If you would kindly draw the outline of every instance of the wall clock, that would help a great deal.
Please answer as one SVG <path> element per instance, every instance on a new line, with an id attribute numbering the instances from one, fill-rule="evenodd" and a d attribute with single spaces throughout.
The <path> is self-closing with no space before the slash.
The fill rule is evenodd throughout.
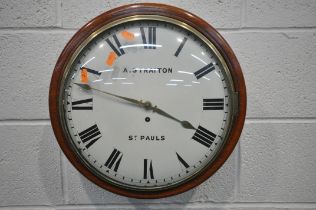
<path id="1" fill-rule="evenodd" d="M 174 195 L 189 190 L 203 182 L 218 170 L 232 152 L 238 140 L 244 123 L 246 107 L 246 93 L 244 81 L 240 66 L 232 50 L 217 31 L 202 19 L 184 10 L 167 5 L 146 3 L 122 6 L 104 13 L 92 20 L 80 29 L 66 45 L 57 62 L 52 76 L 49 97 L 50 116 L 55 135 L 62 150 L 72 164 L 87 178 L 104 189 L 122 195 L 137 198 L 159 198 Z"/>

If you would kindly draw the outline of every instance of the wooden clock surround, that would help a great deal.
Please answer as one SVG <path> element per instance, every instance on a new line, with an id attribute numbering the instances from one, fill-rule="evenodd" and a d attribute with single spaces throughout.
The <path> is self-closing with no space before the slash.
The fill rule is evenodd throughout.
<path id="1" fill-rule="evenodd" d="M 160 198 L 175 195 L 191 189 L 202 183 L 217 171 L 227 159 L 232 152 L 240 136 L 244 123 L 246 111 L 246 88 L 241 68 L 234 53 L 222 36 L 211 26 L 206 22 L 193 14 L 181 9 L 169 5 L 148 3 L 141 3 L 122 6 L 109 11 L 98 16 L 82 27 L 70 40 L 62 52 L 56 64 L 51 80 L 49 96 L 49 108 L 51 121 L 54 132 L 58 142 L 64 153 L 77 170 L 94 183 L 103 188 L 120 195 L 136 198 L 144 198 L 148 199 L 155 198 Z M 72 149 L 62 129 L 58 103 L 62 78 L 67 64 L 75 51 L 84 40 L 101 27 L 114 21 L 120 19 L 135 15 L 152 15 L 165 16 L 180 21 L 189 25 L 197 30 L 213 43 L 220 53 L 226 62 L 233 80 L 235 92 L 238 92 L 238 115 L 234 118 L 231 129 L 226 143 L 213 163 L 192 179 L 180 185 L 170 189 L 151 192 L 143 191 L 139 191 L 126 189 L 110 184 L 96 176 L 84 166 Z"/>

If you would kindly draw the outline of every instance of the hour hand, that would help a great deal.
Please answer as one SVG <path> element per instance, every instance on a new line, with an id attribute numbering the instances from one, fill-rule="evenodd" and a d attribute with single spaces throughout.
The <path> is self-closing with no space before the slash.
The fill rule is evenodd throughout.
<path id="1" fill-rule="evenodd" d="M 183 127 L 187 129 L 191 129 L 196 130 L 196 129 L 190 122 L 186 121 L 182 121 L 174 117 L 166 112 L 162 110 L 156 106 L 151 108 L 154 112 L 155 112 L 161 115 L 176 121 L 180 123 L 182 126 Z"/>
<path id="2" fill-rule="evenodd" d="M 88 72 L 99 76 L 102 74 L 100 72 L 86 67 L 82 67 L 79 69 L 83 70 L 81 69 L 86 69 L 87 71 Z"/>

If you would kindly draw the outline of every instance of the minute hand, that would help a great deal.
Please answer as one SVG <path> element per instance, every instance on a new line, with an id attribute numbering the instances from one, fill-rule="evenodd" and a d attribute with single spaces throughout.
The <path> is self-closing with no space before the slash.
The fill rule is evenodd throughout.
<path id="1" fill-rule="evenodd" d="M 160 109 L 156 106 L 154 107 L 149 108 L 151 109 L 155 112 L 161 115 L 174 120 L 180 123 L 182 126 L 183 127 L 187 129 L 192 129 L 196 130 L 197 129 L 193 126 L 192 125 L 192 124 L 187 121 L 182 121 L 176 118 L 164 111 Z"/>
<path id="2" fill-rule="evenodd" d="M 139 100 L 134 99 L 122 96 L 117 95 L 109 92 L 94 88 L 87 84 L 75 83 L 73 84 L 75 84 L 82 88 L 86 90 L 93 90 L 103 93 L 119 98 L 127 101 L 138 105 L 143 106 L 143 102 L 142 102 Z"/>

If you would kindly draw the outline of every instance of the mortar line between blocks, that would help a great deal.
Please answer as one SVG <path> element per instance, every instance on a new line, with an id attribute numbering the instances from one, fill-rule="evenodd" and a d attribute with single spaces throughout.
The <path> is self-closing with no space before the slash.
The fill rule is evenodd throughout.
<path id="1" fill-rule="evenodd" d="M 34 210 L 38 209 L 40 210 L 44 210 L 42 209 L 48 210 L 50 209 L 55 210 L 54 206 L 42 205 L 17 205 L 19 206 L 15 205 L 12 205 L 8 206 L 0 206 L 0 210 L 21 210 L 19 209 L 23 210 L 27 209 L 28 210 L 34 209 Z"/>
<path id="2" fill-rule="evenodd" d="M 62 188 L 63 194 L 64 203 L 67 204 L 69 203 L 68 189 L 67 174 L 66 165 L 66 161 L 67 161 L 65 156 L 64 156 L 62 152 L 61 153 L 61 162 L 62 174 L 63 184 Z"/>
<path id="3" fill-rule="evenodd" d="M 74 33 L 80 29 L 73 28 L 69 28 L 55 27 L 30 27 L 18 28 L 14 27 L 10 28 L 11 27 L 7 27 L 3 28 L 0 28 L 0 33 L 37 33 L 61 33 L 70 32 Z"/>
<path id="4" fill-rule="evenodd" d="M 66 204 L 65 194 L 64 183 L 64 178 L 63 173 L 64 175 L 63 161 L 63 157 L 61 149 L 59 153 L 60 157 L 60 170 L 61 186 L 62 194 L 63 204 Z"/>
<path id="5" fill-rule="evenodd" d="M 247 0 L 242 0 L 241 7 L 241 28 L 244 28 L 246 26 L 246 22 L 247 6 Z"/>
<path id="6" fill-rule="evenodd" d="M 220 32 L 232 32 L 239 33 L 243 32 L 248 33 L 254 32 L 263 33 L 267 33 L 272 32 L 270 33 L 291 32 L 315 32 L 316 30 L 316 26 L 311 26 L 313 27 L 272 27 L 268 28 L 260 27 L 254 27 L 226 28 L 216 27 L 216 29 Z M 25 33 L 32 33 L 36 32 L 41 33 L 39 32 L 56 33 L 73 32 L 73 33 L 77 32 L 80 28 L 74 28 L 52 27 L 3 27 L 1 28 L 0 29 L 0 33 L 6 32 L 7 33 L 14 33 L 18 32 Z"/>
<path id="7" fill-rule="evenodd" d="M 237 146 L 236 150 L 237 149 L 236 153 L 237 151 L 236 157 L 237 155 L 236 160 L 236 171 L 235 182 L 234 199 L 236 200 L 239 194 L 240 190 L 240 181 L 241 165 L 241 142 L 239 141 L 237 145 Z"/>
<path id="8" fill-rule="evenodd" d="M 98 208 L 108 208 L 112 209 L 115 208 L 130 207 L 134 209 L 133 207 L 153 207 L 159 209 L 159 207 L 181 208 L 185 207 L 190 208 L 195 208 L 193 207 L 202 208 L 258 208 L 262 207 L 271 208 L 293 208 L 316 209 L 316 202 L 303 202 L 299 203 L 289 202 L 269 202 L 265 203 L 261 202 L 254 202 L 246 203 L 248 202 L 228 203 L 217 203 L 209 202 L 179 203 L 145 203 L 141 203 L 133 204 L 129 203 L 117 204 L 83 204 L 61 205 L 23 205 L 25 206 L 18 205 L 4 206 L 0 206 L 0 210 L 3 209 L 7 210 L 10 209 L 22 209 L 20 210 L 27 209 L 41 209 L 45 208 L 60 209 L 85 209 L 89 208 L 93 209 Z"/>
<path id="9" fill-rule="evenodd" d="M 77 205 L 57 206 L 54 208 L 59 209 L 79 209 L 81 208 L 86 210 L 88 208 L 105 208 L 116 209 L 124 207 L 134 209 L 133 207 L 142 207 L 158 209 L 165 208 L 165 207 L 172 208 L 184 208 L 182 207 L 191 208 L 199 208 L 203 209 L 214 208 L 251 208 L 261 207 L 280 208 L 304 208 L 308 209 L 316 207 L 316 203 L 215 203 L 211 202 L 197 203 L 160 203 L 149 203 L 142 203 L 134 204 L 128 203 L 115 205 L 115 204 L 102 205 L 98 204 L 97 205 L 93 204 L 89 205 Z"/>
<path id="10" fill-rule="evenodd" d="M 305 123 L 316 123 L 316 118 L 246 118 L 245 122 L 246 124 L 257 123 L 257 124 L 260 123 L 298 123 L 296 124 Z"/>
<path id="11" fill-rule="evenodd" d="M 253 27 L 244 27 L 240 28 L 233 28 L 235 29 L 227 28 L 216 28 L 220 33 L 224 32 L 235 33 L 273 33 L 292 32 L 314 32 L 316 31 L 316 27 L 273 27 L 269 28 Z"/>
<path id="12" fill-rule="evenodd" d="M 0 119 L 0 126 L 7 125 L 50 125 L 51 123 L 49 119 Z"/>
<path id="13" fill-rule="evenodd" d="M 57 5 L 57 25 L 62 28 L 63 25 L 62 20 L 63 16 L 62 15 L 62 0 L 57 0 L 56 4 L 57 3 L 56 7 Z"/>

